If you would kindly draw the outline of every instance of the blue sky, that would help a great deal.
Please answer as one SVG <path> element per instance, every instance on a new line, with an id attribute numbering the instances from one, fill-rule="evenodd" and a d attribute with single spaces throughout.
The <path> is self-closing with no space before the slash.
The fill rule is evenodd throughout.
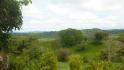
<path id="1" fill-rule="evenodd" d="M 68 28 L 85 29 L 93 28 L 110 29 L 123 29 L 124 27 L 124 0 L 32 0 L 32 4 L 29 5 L 25 7 L 24 6 L 22 10 L 23 16 L 23 23 L 22 28 L 20 31 L 24 32 L 27 31 L 56 31 Z"/>

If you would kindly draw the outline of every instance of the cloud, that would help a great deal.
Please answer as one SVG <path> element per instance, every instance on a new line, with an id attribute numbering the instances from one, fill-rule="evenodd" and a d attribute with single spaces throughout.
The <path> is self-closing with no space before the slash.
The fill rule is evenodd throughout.
<path id="1" fill-rule="evenodd" d="M 24 18 L 26 17 L 27 18 L 31 18 L 40 19 L 44 18 L 44 16 L 43 11 L 42 13 L 40 9 L 39 9 L 34 5 L 30 5 L 28 6 L 23 8 L 23 12 Z"/>
<path id="2" fill-rule="evenodd" d="M 49 4 L 48 3 L 48 7 L 49 11 L 53 12 L 54 14 L 63 15 L 67 15 L 65 14 L 69 13 L 69 8 L 64 7 L 59 5 Z"/>
<path id="3" fill-rule="evenodd" d="M 120 1 L 120 3 L 117 2 L 117 0 L 116 1 L 114 0 L 88 0 L 87 2 L 83 3 L 82 4 L 82 8 L 83 8 L 94 11 L 113 11 L 121 9 L 122 6 Z"/>
<path id="4" fill-rule="evenodd" d="M 120 28 L 124 28 L 124 19 L 123 21 L 124 15 L 124 0 L 31 0 L 34 2 L 28 6 L 24 7 L 23 6 L 22 12 L 23 10 L 23 17 L 24 23 L 21 31 L 44 31 L 59 30 L 67 28 L 75 28 L 79 29 L 90 28 L 94 28 L 111 29 Z"/>

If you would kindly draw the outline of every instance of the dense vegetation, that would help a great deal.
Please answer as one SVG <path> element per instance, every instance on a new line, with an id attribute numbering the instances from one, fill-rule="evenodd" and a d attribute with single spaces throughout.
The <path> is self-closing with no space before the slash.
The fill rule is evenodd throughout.
<path id="1" fill-rule="evenodd" d="M 123 32 L 115 33 L 114 34 L 110 32 L 101 30 L 96 31 L 91 30 L 87 31 L 88 30 L 79 31 L 81 30 L 71 29 L 72 30 L 68 29 L 67 30 L 61 30 L 63 31 L 57 32 L 49 32 L 53 34 L 52 35 L 51 37 L 51 34 L 46 36 L 47 37 L 41 36 L 47 34 L 44 32 L 42 32 L 46 34 L 38 33 L 20 33 L 12 34 L 8 41 L 9 41 L 9 49 L 8 47 L 9 55 L 9 70 L 123 70 L 124 68 L 124 49 Z M 67 42 L 66 39 L 71 39 L 68 41 L 75 44 L 72 45 L 63 45 L 63 43 L 61 40 L 62 37 L 65 36 L 67 37 L 62 41 Z M 83 40 L 79 40 L 82 42 L 73 41 L 73 39 L 76 40 L 80 39 L 78 38 L 77 37 L 81 37 L 79 38 Z M 62 36 L 60 35 L 61 32 L 65 35 Z M 92 32 L 92 34 L 89 34 L 89 31 L 93 31 Z M 68 37 L 68 32 L 70 32 L 69 35 Z M 47 32 L 48 35 L 50 33 L 48 32 Z M 75 36 L 77 36 L 76 37 L 72 37 Z M 64 33 L 62 32 L 65 31 Z M 66 31 L 67 31 L 67 35 L 66 32 Z M 73 42 L 70 41 L 72 40 Z M 54 35 L 55 33 L 55 37 Z"/>
<path id="2" fill-rule="evenodd" d="M 83 39 L 83 35 L 81 31 L 80 30 L 72 29 L 68 29 L 60 31 L 59 36 L 60 36 L 60 40 L 63 46 L 73 46 L 74 44 L 74 46 L 81 43 Z"/>

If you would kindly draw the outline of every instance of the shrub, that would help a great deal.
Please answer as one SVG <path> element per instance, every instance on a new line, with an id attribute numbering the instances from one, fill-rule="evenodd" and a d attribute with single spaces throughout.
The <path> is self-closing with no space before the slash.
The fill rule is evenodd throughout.
<path id="1" fill-rule="evenodd" d="M 103 50 L 102 52 L 101 50 L 100 57 L 102 60 L 108 60 L 108 56 L 109 56 L 108 50 Z"/>
<path id="2" fill-rule="evenodd" d="M 121 68 L 123 68 L 123 64 L 116 63 L 118 64 L 106 61 L 102 61 L 100 60 L 98 61 L 93 61 L 87 65 L 90 65 L 84 70 L 122 70 L 120 69 L 124 70 Z"/>
<path id="3" fill-rule="evenodd" d="M 55 53 L 51 53 L 53 52 L 47 50 L 43 51 L 38 48 L 29 48 L 31 49 L 24 50 L 22 54 L 18 55 L 10 55 L 10 63 L 9 70 L 57 70 L 57 57 L 53 54 Z"/>
<path id="4" fill-rule="evenodd" d="M 105 48 L 102 52 L 101 50 L 100 58 L 103 60 L 105 60 L 115 62 L 124 62 L 124 45 L 123 47 L 124 44 L 120 42 L 112 40 L 111 41 L 107 41 L 107 46 L 109 47 Z"/>
<path id="5" fill-rule="evenodd" d="M 40 67 L 41 66 L 40 70 L 57 70 L 57 58 L 53 53 L 49 52 L 48 52 L 44 54 L 43 54 L 40 60 L 40 65 L 41 63 Z"/>
<path id="6" fill-rule="evenodd" d="M 9 64 L 10 62 L 9 66 L 9 70 L 24 70 L 24 69 L 27 65 L 25 64 L 29 64 L 25 62 L 29 62 L 28 61 L 27 57 L 25 57 L 21 55 L 15 56 L 16 55 L 11 55 L 10 57 L 10 61 Z"/>
<path id="7" fill-rule="evenodd" d="M 69 58 L 69 60 L 70 70 L 81 70 L 81 59 L 79 55 L 71 55 Z"/>
<path id="8" fill-rule="evenodd" d="M 59 61 L 67 61 L 68 60 L 68 56 L 72 53 L 67 49 L 63 49 L 65 48 L 58 50 L 57 55 Z"/>
<path id="9" fill-rule="evenodd" d="M 110 68 L 110 64 L 108 62 L 104 61 L 91 61 L 93 62 L 89 63 L 89 67 L 86 68 L 86 70 L 112 70 Z"/>

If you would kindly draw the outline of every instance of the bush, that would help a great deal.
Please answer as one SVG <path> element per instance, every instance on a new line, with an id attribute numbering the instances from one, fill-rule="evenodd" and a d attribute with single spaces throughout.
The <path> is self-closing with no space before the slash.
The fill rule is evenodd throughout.
<path id="1" fill-rule="evenodd" d="M 14 55 L 10 55 L 10 65 L 9 63 L 10 67 L 9 65 L 9 70 L 57 70 L 57 57 L 53 54 L 55 53 L 51 53 L 53 52 L 47 50 L 43 51 L 39 48 L 34 48 L 30 49 L 24 50 L 22 54 L 18 55 L 12 54 Z"/>
<path id="2" fill-rule="evenodd" d="M 100 54 L 100 58 L 103 60 L 108 60 L 108 56 L 109 56 L 108 50 L 102 50 Z"/>
<path id="3" fill-rule="evenodd" d="M 68 29 L 60 31 L 59 36 L 60 36 L 60 40 L 63 46 L 71 46 L 76 45 L 81 43 L 83 39 L 83 35 L 81 31 L 80 30 L 72 29 Z"/>
<path id="4" fill-rule="evenodd" d="M 81 59 L 79 55 L 71 55 L 69 58 L 69 60 L 70 70 L 82 70 L 81 67 L 82 63 L 81 65 Z"/>
<path id="5" fill-rule="evenodd" d="M 48 52 L 44 54 L 43 54 L 40 60 L 40 65 L 41 63 L 40 67 L 41 66 L 40 70 L 57 70 L 57 58 L 53 53 L 49 52 Z"/>
<path id="6" fill-rule="evenodd" d="M 89 67 L 86 68 L 86 70 L 112 70 L 110 68 L 110 64 L 108 62 L 104 61 L 91 61 L 93 62 L 89 63 Z"/>
<path id="7" fill-rule="evenodd" d="M 100 61 L 102 60 L 98 61 L 93 61 L 87 65 L 90 65 L 86 68 L 84 69 L 87 70 L 121 70 L 121 68 L 123 68 L 123 64 L 116 64 L 111 62 L 105 61 Z M 123 70 L 124 69 L 122 69 L 122 70 Z"/>
<path id="8" fill-rule="evenodd" d="M 122 62 L 120 63 L 124 62 L 124 45 L 123 47 L 124 44 L 118 41 L 110 40 L 112 41 L 107 41 L 107 45 L 108 47 L 101 51 L 100 57 L 103 61 L 104 60 L 115 62 Z"/>
<path id="9" fill-rule="evenodd" d="M 69 56 L 71 53 L 68 49 L 63 49 L 65 48 L 58 50 L 57 55 L 59 61 L 67 61 Z"/>

